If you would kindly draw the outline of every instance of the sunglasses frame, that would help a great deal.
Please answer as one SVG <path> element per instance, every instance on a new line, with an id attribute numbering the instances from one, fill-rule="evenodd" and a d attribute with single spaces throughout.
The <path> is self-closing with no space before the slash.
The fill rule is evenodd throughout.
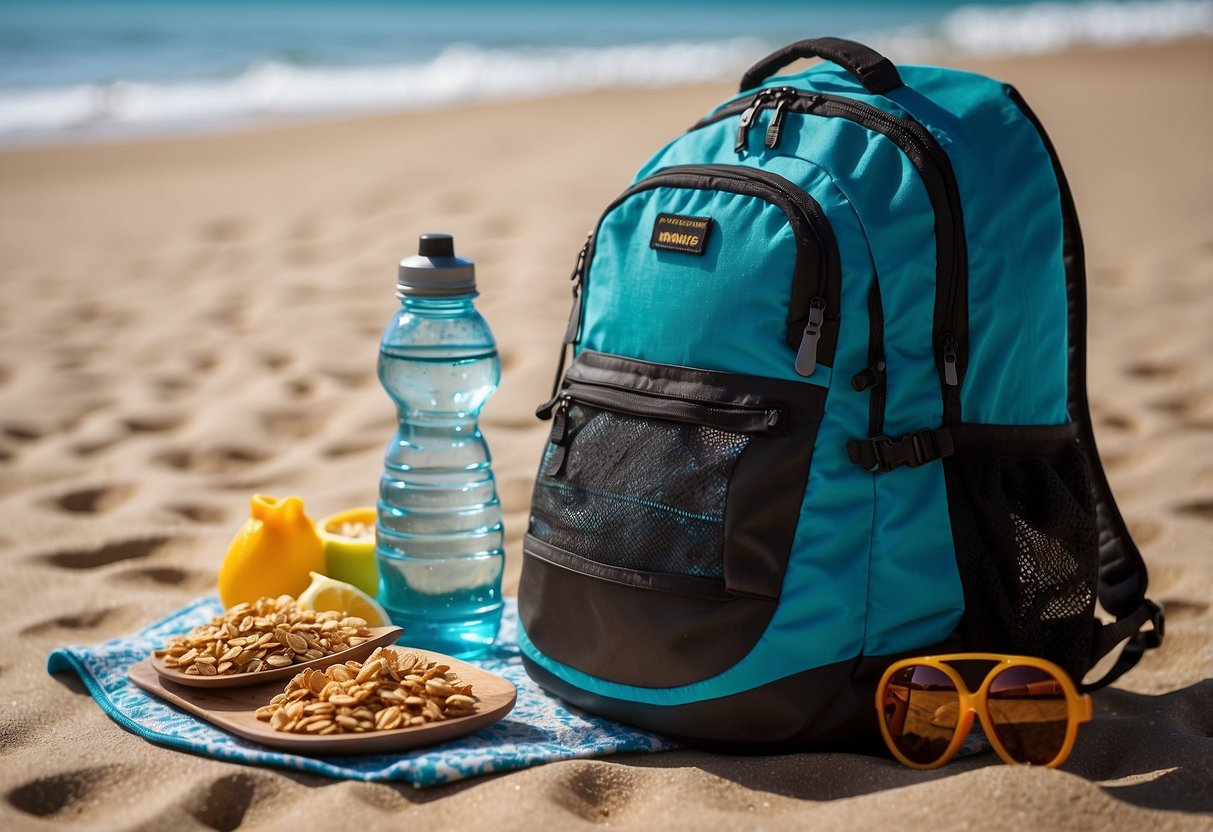
<path id="1" fill-rule="evenodd" d="M 891 753 L 905 766 L 922 770 L 938 768 L 954 758 L 970 732 L 976 715 L 993 749 L 1004 762 L 1013 765 L 1032 765 L 1013 759 L 999 739 L 988 712 L 988 694 L 994 679 L 1002 672 L 1013 667 L 1029 667 L 1049 673 L 1059 682 L 1065 695 L 1067 711 L 1067 723 L 1064 741 L 1056 757 L 1043 767 L 1054 768 L 1062 764 L 1073 750 L 1080 724 L 1091 721 L 1092 705 L 1090 696 L 1079 691 L 1067 673 L 1054 663 L 1042 658 L 990 653 L 955 653 L 902 659 L 890 665 L 884 673 L 876 690 L 876 704 L 881 733 Z M 909 666 L 926 666 L 944 673 L 952 682 L 958 695 L 960 712 L 951 741 L 939 759 L 926 764 L 913 761 L 900 752 L 890 732 L 884 709 L 884 694 L 892 675 Z M 971 691 L 950 663 L 965 661 L 994 662 L 977 692 Z"/>

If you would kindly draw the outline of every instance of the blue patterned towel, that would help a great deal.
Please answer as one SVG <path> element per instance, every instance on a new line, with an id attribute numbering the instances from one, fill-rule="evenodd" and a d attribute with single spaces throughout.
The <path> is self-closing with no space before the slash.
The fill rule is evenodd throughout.
<path id="1" fill-rule="evenodd" d="M 446 783 L 485 773 L 517 769 L 556 760 L 591 757 L 620 752 L 651 752 L 675 748 L 675 743 L 658 736 L 576 711 L 542 691 L 524 672 L 517 644 L 517 613 L 514 599 L 508 599 L 498 644 L 474 663 L 511 681 L 518 689 L 517 705 L 502 721 L 447 743 L 398 754 L 316 758 L 272 750 L 229 734 L 141 690 L 127 679 L 126 671 L 173 635 L 184 633 L 224 611 L 217 597 L 212 595 L 197 600 L 134 635 L 91 646 L 57 648 L 48 658 L 48 672 L 76 671 L 103 710 L 121 726 L 156 743 L 240 763 L 269 765 L 334 777 L 371 781 L 404 780 L 420 787 Z"/>

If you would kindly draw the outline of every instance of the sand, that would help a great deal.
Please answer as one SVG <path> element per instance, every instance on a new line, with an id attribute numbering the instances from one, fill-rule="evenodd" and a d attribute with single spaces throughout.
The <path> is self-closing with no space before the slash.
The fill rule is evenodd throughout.
<path id="1" fill-rule="evenodd" d="M 50 649 L 125 635 L 214 587 L 217 567 L 254 491 L 304 496 L 314 517 L 371 500 L 394 414 L 375 379 L 376 339 L 394 309 L 394 264 L 425 230 L 449 230 L 479 266 L 481 307 L 497 334 L 506 373 L 482 420 L 495 458 L 508 535 L 507 591 L 515 591 L 531 482 L 547 429 L 531 413 L 547 395 L 570 297 L 566 276 L 587 228 L 650 153 L 732 90 L 726 85 L 592 94 L 273 128 L 249 133 L 0 153 L 0 543 L 4 567 L 0 651 L 0 829 L 241 829 L 357 828 L 564 829 L 600 824 L 636 829 L 769 828 L 1094 828 L 1210 829 L 1213 804 L 1213 434 L 1213 199 L 1213 42 L 1205 41 L 965 64 L 1015 83 L 1048 126 L 1071 178 L 1085 231 L 1090 269 L 1090 379 L 1096 428 L 1113 488 L 1151 568 L 1151 595 L 1168 606 L 1167 644 L 1096 701 L 1097 716 L 1060 772 L 1002 766 L 991 754 L 959 761 L 933 773 L 914 773 L 889 760 L 838 753 L 743 759 L 688 751 L 556 764 L 431 790 L 335 781 L 219 762 L 151 745 L 108 720 L 75 679 L 44 673 Z"/>

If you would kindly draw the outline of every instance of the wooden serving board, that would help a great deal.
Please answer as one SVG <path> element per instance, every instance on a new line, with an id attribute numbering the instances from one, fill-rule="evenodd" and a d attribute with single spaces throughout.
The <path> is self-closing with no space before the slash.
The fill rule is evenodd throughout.
<path id="1" fill-rule="evenodd" d="M 434 661 L 449 665 L 466 684 L 472 685 L 476 707 L 471 714 L 414 727 L 362 733 L 320 736 L 279 732 L 255 717 L 255 711 L 284 689 L 286 682 L 281 680 L 249 687 L 206 689 L 178 684 L 157 673 L 150 658 L 142 660 L 131 667 L 127 675 L 137 686 L 233 734 L 263 745 L 294 753 L 313 756 L 398 752 L 435 744 L 470 733 L 501 720 L 514 708 L 517 690 L 507 679 L 456 659 L 439 654 L 417 650 Z"/>
<path id="2" fill-rule="evenodd" d="M 166 666 L 161 658 L 153 657 L 149 660 L 153 669 L 164 679 L 175 684 L 200 688 L 224 688 L 260 685 L 270 682 L 280 682 L 282 686 L 306 667 L 324 668 L 351 660 L 360 661 L 368 656 L 378 647 L 392 644 L 405 632 L 398 626 L 370 628 L 370 637 L 364 642 L 354 647 L 317 659 L 278 668 L 266 669 L 253 673 L 208 676 L 192 675 Z"/>

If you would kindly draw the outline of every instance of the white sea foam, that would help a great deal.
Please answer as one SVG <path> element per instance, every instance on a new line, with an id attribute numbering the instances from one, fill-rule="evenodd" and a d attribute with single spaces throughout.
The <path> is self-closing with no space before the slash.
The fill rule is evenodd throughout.
<path id="1" fill-rule="evenodd" d="M 309 67 L 270 62 L 255 65 L 237 77 L 223 80 L 167 83 L 122 82 L 46 89 L 0 90 L 0 137 L 51 133 L 114 132 L 114 128 L 241 121 L 264 116 L 353 112 L 428 107 L 473 100 L 516 98 L 613 86 L 658 86 L 734 77 L 767 48 L 757 39 L 743 38 L 729 41 L 587 48 L 523 49 L 484 49 L 469 45 L 452 45 L 425 63 L 351 67 Z"/>
<path id="2" fill-rule="evenodd" d="M 422 108 L 475 100 L 516 98 L 613 86 L 657 86 L 733 78 L 774 45 L 750 37 L 718 41 L 593 47 L 487 49 L 469 45 L 452 45 L 428 61 L 379 66 L 321 67 L 272 62 L 256 64 L 234 78 L 188 82 L 123 82 L 50 88 L 0 89 L 0 141 L 6 144 L 254 121 L 269 117 Z M 1078 3 L 1046 2 L 1014 6 L 964 6 L 949 13 L 936 23 L 853 34 L 901 61 L 950 54 L 994 55 L 1047 52 L 1076 46 L 1117 45 L 1213 34 L 1213 0 L 1089 0 Z"/>
<path id="3" fill-rule="evenodd" d="M 968 6 L 957 9 L 945 18 L 942 29 L 943 38 L 947 46 L 972 54 L 1014 54 L 1056 51 L 1078 46 L 1113 46 L 1144 42 L 1169 40 L 1188 36 L 1213 34 L 1213 3 L 1208 0 L 1166 0 L 1147 2 L 1111 2 L 1107 0 L 1092 0 L 1080 4 L 1041 3 L 1015 7 Z"/>
<path id="4" fill-rule="evenodd" d="M 1077 47 L 1107 47 L 1163 41 L 1213 34 L 1213 0 L 1088 0 L 1078 3 L 1043 2 L 1024 5 L 989 6 L 979 5 L 963 6 L 945 15 L 936 25 L 923 24 L 861 32 L 853 36 L 900 61 L 946 59 L 947 54 L 987 57 L 1054 52 Z"/>

